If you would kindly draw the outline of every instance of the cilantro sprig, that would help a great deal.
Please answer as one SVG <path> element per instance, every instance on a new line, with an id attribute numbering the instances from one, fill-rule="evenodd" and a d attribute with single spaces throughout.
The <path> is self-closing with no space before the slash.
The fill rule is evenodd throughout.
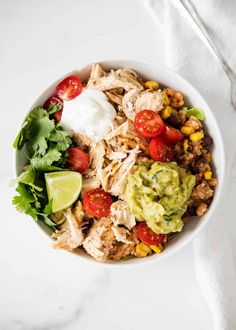
<path id="1" fill-rule="evenodd" d="M 65 152 L 72 143 L 72 141 L 67 132 L 63 131 L 62 127 L 49 118 L 49 112 L 40 107 L 37 107 L 32 110 L 17 136 L 13 144 L 16 149 L 21 150 L 26 144 L 26 146 L 32 167 L 36 170 L 46 171 L 50 171 L 63 164 L 66 155 Z"/>
<path id="2" fill-rule="evenodd" d="M 25 171 L 21 173 L 15 181 L 18 185 L 16 189 L 18 195 L 14 197 L 12 203 L 16 206 L 17 210 L 31 216 L 36 220 L 43 220 L 48 226 L 55 226 L 55 224 L 50 218 L 52 201 L 49 201 L 46 192 L 44 174 L 45 172 L 63 170 L 65 167 L 66 156 L 67 156 L 66 150 L 72 145 L 72 141 L 68 133 L 57 123 L 48 116 L 58 110 L 57 106 L 53 105 L 47 111 L 41 107 L 36 107 L 31 111 L 23 125 L 14 142 L 13 147 L 20 151 L 27 153 L 27 157 L 29 160 L 29 164 L 25 167 Z"/>

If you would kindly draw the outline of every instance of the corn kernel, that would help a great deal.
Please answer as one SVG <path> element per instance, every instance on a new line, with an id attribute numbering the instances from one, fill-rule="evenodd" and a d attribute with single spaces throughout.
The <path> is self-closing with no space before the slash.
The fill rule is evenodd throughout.
<path id="1" fill-rule="evenodd" d="M 204 176 L 205 180 L 210 180 L 212 176 L 212 171 L 206 171 L 205 173 L 204 171 Z"/>
<path id="2" fill-rule="evenodd" d="M 159 246 L 155 245 L 150 245 L 151 248 L 155 253 L 159 254 L 163 251 L 163 247 L 162 244 L 157 245 Z"/>
<path id="3" fill-rule="evenodd" d="M 195 132 L 195 129 L 192 127 L 183 126 L 181 129 L 181 132 L 186 135 L 190 135 Z"/>
<path id="4" fill-rule="evenodd" d="M 187 151 L 188 147 L 189 143 L 188 145 L 188 141 L 186 138 L 183 143 L 183 148 L 186 153 Z"/>
<path id="5" fill-rule="evenodd" d="M 166 93 L 164 93 L 164 101 L 163 99 L 164 105 L 168 106 L 170 103 L 169 97 L 168 97 Z"/>
<path id="6" fill-rule="evenodd" d="M 170 117 L 173 112 L 173 110 L 170 106 L 166 106 L 165 109 L 163 109 L 161 114 L 163 119 L 166 119 Z"/>
<path id="7" fill-rule="evenodd" d="M 151 251 L 151 248 L 147 245 L 141 242 L 141 243 L 136 246 L 136 256 L 139 257 L 144 257 L 148 255 Z"/>
<path id="8" fill-rule="evenodd" d="M 190 140 L 194 142 L 198 142 L 204 137 L 204 133 L 200 131 L 201 132 L 196 132 L 191 134 L 190 136 Z"/>
<path id="9" fill-rule="evenodd" d="M 159 85 L 157 81 L 146 81 L 144 84 L 145 87 L 149 89 L 158 89 L 159 87 Z"/>

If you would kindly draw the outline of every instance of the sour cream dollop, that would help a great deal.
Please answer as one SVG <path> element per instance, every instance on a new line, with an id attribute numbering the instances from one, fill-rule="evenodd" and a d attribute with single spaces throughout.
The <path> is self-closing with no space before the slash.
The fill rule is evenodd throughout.
<path id="1" fill-rule="evenodd" d="M 64 103 L 64 106 L 61 120 L 61 124 L 64 129 L 70 131 L 74 132 L 78 132 L 86 135 L 98 141 L 102 139 L 110 130 L 111 124 L 117 114 L 114 108 L 108 100 L 106 96 L 102 91 L 94 89 L 84 89 L 82 93 L 77 97 L 73 100 Z"/>

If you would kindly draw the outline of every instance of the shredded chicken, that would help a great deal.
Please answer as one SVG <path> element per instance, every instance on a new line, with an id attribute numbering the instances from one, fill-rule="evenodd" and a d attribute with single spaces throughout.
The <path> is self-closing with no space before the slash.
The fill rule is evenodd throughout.
<path id="1" fill-rule="evenodd" d="M 139 241 L 135 232 L 130 232 L 126 229 L 122 230 L 122 228 L 115 227 L 109 217 L 105 217 L 107 218 L 102 218 L 95 222 L 84 241 L 83 246 L 87 253 L 89 254 L 97 260 L 101 262 L 111 259 L 118 260 L 122 259 L 131 254 L 134 250 Z"/>
<path id="2" fill-rule="evenodd" d="M 81 193 L 81 197 L 83 198 L 86 192 L 92 189 L 99 188 L 100 184 L 100 178 L 98 176 L 94 176 L 92 177 L 87 177 L 89 178 L 84 177 L 83 179 L 83 183 Z"/>
<path id="3" fill-rule="evenodd" d="M 74 136 L 74 140 L 78 146 L 86 148 L 90 149 L 89 150 L 89 159 L 90 161 L 89 166 L 84 176 L 82 191 L 82 195 L 88 190 L 94 188 L 98 188 L 101 183 L 101 176 L 100 172 L 103 166 L 104 158 L 104 156 L 106 152 L 105 148 L 105 144 L 103 140 L 97 142 L 91 139 L 87 136 L 79 133 L 75 133 Z"/>
<path id="4" fill-rule="evenodd" d="M 111 150 L 108 154 L 107 152 L 106 158 L 108 158 L 110 160 L 119 160 L 123 159 L 127 157 L 127 154 L 125 152 L 113 151 Z"/>
<path id="5" fill-rule="evenodd" d="M 112 203 L 110 211 L 111 211 L 111 219 L 115 226 L 116 225 L 123 225 L 129 229 L 132 229 L 135 225 L 136 223 L 134 215 L 131 214 L 129 210 L 129 208 L 127 202 L 119 200 L 113 203 Z"/>
<path id="6" fill-rule="evenodd" d="M 55 231 L 55 233 L 53 233 L 52 238 L 56 239 L 56 240 L 52 245 L 53 248 L 58 249 L 63 249 L 69 251 L 73 251 L 73 248 L 69 246 L 68 242 L 71 236 L 70 235 L 70 231 L 65 229 L 61 229 L 60 231 Z"/>
<path id="7" fill-rule="evenodd" d="M 136 109 L 135 104 L 139 95 L 139 91 L 135 89 L 133 89 L 128 92 L 128 94 L 127 92 L 123 98 L 122 103 L 122 109 L 128 119 L 134 121 L 134 120 L 136 113 Z"/>
<path id="8" fill-rule="evenodd" d="M 157 112 L 163 109 L 164 97 L 163 93 L 160 91 L 155 91 L 147 90 L 149 91 L 144 91 L 140 93 L 139 97 L 137 99 L 135 104 L 136 112 L 141 110 L 147 109 L 152 110 Z"/>
<path id="9" fill-rule="evenodd" d="M 116 196 L 123 195 L 125 188 L 127 175 L 132 167 L 135 163 L 138 155 L 141 149 L 146 149 L 142 141 L 137 135 L 133 123 L 128 120 L 122 124 L 114 129 L 105 137 L 106 146 L 106 159 L 110 161 L 104 165 L 101 171 L 101 181 L 103 189 L 107 191 Z"/>
<path id="10" fill-rule="evenodd" d="M 101 182 L 104 189 L 112 194 L 112 195 L 117 196 L 121 195 L 124 193 L 127 180 L 127 176 L 135 162 L 137 158 L 139 151 L 138 147 L 137 147 L 132 150 L 129 153 L 127 157 L 125 160 L 117 162 L 114 161 L 101 171 Z"/>
<path id="11" fill-rule="evenodd" d="M 111 130 L 111 132 L 107 135 L 104 138 L 107 144 L 117 151 L 122 152 L 124 152 L 123 151 L 127 153 L 128 150 L 133 148 L 137 146 L 138 144 L 139 149 L 144 150 L 145 150 L 147 144 L 146 140 L 142 138 L 137 136 L 134 125 L 130 120 L 126 120 L 126 121 L 122 123 L 122 124 Z"/>
<path id="12" fill-rule="evenodd" d="M 102 186 L 105 191 L 110 191 L 111 185 L 110 179 L 114 177 L 118 170 L 121 165 L 121 161 L 117 161 L 113 160 L 112 162 L 107 165 L 103 170 L 102 168 L 101 175 L 101 180 Z"/>
<path id="13" fill-rule="evenodd" d="M 134 255 L 135 248 L 136 244 L 133 240 L 130 244 L 128 244 L 120 242 L 117 243 L 114 254 L 112 255 L 112 259 L 118 261 L 123 259 L 131 255 Z"/>
<path id="14" fill-rule="evenodd" d="M 111 70 L 106 76 L 104 76 L 97 78 L 90 77 L 87 84 L 87 88 L 92 88 L 99 89 L 103 91 L 112 90 L 110 89 L 118 88 L 122 88 L 127 91 L 134 89 L 143 90 L 143 85 L 138 81 L 137 74 L 133 71 L 129 69 L 119 69 L 115 71 Z"/>
<path id="15" fill-rule="evenodd" d="M 132 244 L 132 242 L 129 238 L 130 233 L 129 232 L 128 230 L 123 227 L 118 227 L 113 225 L 112 228 L 112 230 L 115 236 L 115 238 L 118 242 L 122 242 L 128 244 Z"/>
<path id="16" fill-rule="evenodd" d="M 103 262 L 107 260 L 109 254 L 113 244 L 114 238 L 114 234 L 112 230 L 111 229 L 112 223 L 110 219 L 108 218 L 101 218 L 100 220 L 96 222 L 90 230 L 87 237 L 85 239 L 83 243 L 83 246 L 87 253 L 89 254 L 97 260 L 101 262 Z"/>
<path id="17" fill-rule="evenodd" d="M 96 63 L 92 65 L 92 69 L 90 74 L 90 78 L 88 79 L 98 79 L 106 75 L 106 73 L 103 69 L 100 64 Z"/>
<path id="18" fill-rule="evenodd" d="M 115 88 L 117 89 L 113 89 L 109 91 L 106 91 L 105 93 L 107 96 L 109 101 L 110 101 L 116 104 L 121 106 L 122 104 L 123 96 L 120 92 L 120 90 L 123 91 L 123 89 L 121 88 Z"/>
<path id="19" fill-rule="evenodd" d="M 123 110 L 125 114 L 130 120 L 134 121 L 135 115 L 140 111 L 146 109 L 152 110 L 158 112 L 163 109 L 164 97 L 164 96 L 163 92 L 159 91 L 155 91 L 147 90 L 142 92 L 133 89 L 124 95 L 122 103 Z"/>
<path id="20" fill-rule="evenodd" d="M 84 134 L 82 134 L 78 132 L 76 132 L 75 134 L 74 132 L 73 139 L 76 145 L 83 147 L 87 147 L 91 146 L 93 142 L 91 138 Z"/>
<path id="21" fill-rule="evenodd" d="M 86 178 L 96 176 L 96 174 L 99 178 L 99 172 L 101 171 L 103 164 L 104 160 L 104 156 L 106 152 L 105 149 L 105 145 L 104 141 L 98 141 L 100 142 L 95 142 L 91 143 L 89 155 L 90 157 L 90 164 L 89 169 L 85 172 Z"/>
<path id="22" fill-rule="evenodd" d="M 70 251 L 82 245 L 83 239 L 83 235 L 82 231 L 80 227 L 84 214 L 82 204 L 81 202 L 77 202 L 77 204 L 75 208 L 72 213 L 71 207 L 62 212 L 65 218 L 65 222 L 61 225 L 60 230 L 53 233 L 52 237 L 56 239 L 57 240 L 53 243 L 53 247 L 57 249 L 64 249 Z"/>
<path id="23" fill-rule="evenodd" d="M 137 234 L 135 228 L 133 228 L 128 238 L 130 242 L 129 244 L 120 242 L 119 241 L 116 245 L 115 250 L 112 256 L 112 259 L 115 260 L 119 260 L 123 259 L 128 256 L 132 254 L 134 254 L 135 248 L 139 243 L 140 242 L 138 238 L 137 239 Z"/>

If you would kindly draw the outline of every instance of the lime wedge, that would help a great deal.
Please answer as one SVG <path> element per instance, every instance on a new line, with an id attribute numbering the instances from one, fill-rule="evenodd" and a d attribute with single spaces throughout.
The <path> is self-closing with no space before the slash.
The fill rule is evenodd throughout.
<path id="1" fill-rule="evenodd" d="M 52 212 L 56 212 L 60 211 L 69 207 L 78 199 L 82 186 L 82 176 L 80 173 L 71 171 L 64 171 L 60 172 L 56 172 L 46 173 L 45 175 L 46 187 L 49 200 L 52 200 Z"/>

